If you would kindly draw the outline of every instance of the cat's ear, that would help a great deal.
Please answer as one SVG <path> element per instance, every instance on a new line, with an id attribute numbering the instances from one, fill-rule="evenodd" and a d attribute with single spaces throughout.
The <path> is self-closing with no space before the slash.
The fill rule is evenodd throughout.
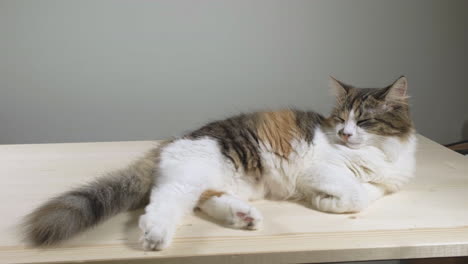
<path id="1" fill-rule="evenodd" d="M 385 91 L 384 96 L 386 101 L 390 101 L 403 102 L 407 99 L 408 99 L 407 91 L 408 87 L 408 82 L 406 77 L 405 76 L 401 76 L 391 85 L 389 87 L 385 88 Z"/>
<path id="2" fill-rule="evenodd" d="M 349 91 L 350 87 L 339 81 L 333 77 L 331 76 L 329 76 L 329 87 L 335 97 L 336 97 L 337 101 L 338 102 L 342 102 L 343 100 L 347 95 Z"/>

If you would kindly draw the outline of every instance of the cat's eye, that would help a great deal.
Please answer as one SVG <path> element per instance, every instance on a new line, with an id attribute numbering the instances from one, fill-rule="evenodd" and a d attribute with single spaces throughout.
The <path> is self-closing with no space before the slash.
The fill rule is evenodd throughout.
<path id="1" fill-rule="evenodd" d="M 370 119 L 364 119 L 357 121 L 356 125 L 357 124 L 359 126 L 365 125 L 367 124 L 372 120 Z"/>
<path id="2" fill-rule="evenodd" d="M 334 116 L 334 119 L 339 122 L 343 123 L 346 121 L 340 117 L 336 116 Z"/>

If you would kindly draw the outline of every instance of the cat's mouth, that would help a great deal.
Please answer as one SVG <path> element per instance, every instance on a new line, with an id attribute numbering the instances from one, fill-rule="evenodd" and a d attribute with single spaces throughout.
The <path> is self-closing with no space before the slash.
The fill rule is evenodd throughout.
<path id="1" fill-rule="evenodd" d="M 361 148 L 363 144 L 360 141 L 359 143 L 355 142 L 346 141 L 340 138 L 339 142 L 337 143 L 340 144 L 349 148 L 353 149 L 357 149 Z"/>

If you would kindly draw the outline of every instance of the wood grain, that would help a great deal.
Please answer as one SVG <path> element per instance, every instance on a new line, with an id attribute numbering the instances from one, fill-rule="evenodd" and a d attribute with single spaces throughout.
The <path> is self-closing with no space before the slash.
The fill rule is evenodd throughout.
<path id="1" fill-rule="evenodd" d="M 468 256 L 468 159 L 419 135 L 417 177 L 400 192 L 383 198 L 362 213 L 350 215 L 323 214 L 294 203 L 263 201 L 254 203 L 265 216 L 265 227 L 259 231 L 245 231 L 225 228 L 198 214 L 188 216 L 179 228 L 173 246 L 161 252 L 143 252 L 138 244 L 139 232 L 137 227 L 138 211 L 121 214 L 98 226 L 55 248 L 43 249 L 28 248 L 21 241 L 16 227 L 23 216 L 49 197 L 97 177 L 107 171 L 124 166 L 150 148 L 155 146 L 157 142 L 124 142 L 18 145 L 0 145 L 0 202 L 0 263 L 100 262 L 104 261 L 116 263 L 152 263 L 157 259 L 159 263 L 218 263 L 307 263 L 365 260 Z"/>

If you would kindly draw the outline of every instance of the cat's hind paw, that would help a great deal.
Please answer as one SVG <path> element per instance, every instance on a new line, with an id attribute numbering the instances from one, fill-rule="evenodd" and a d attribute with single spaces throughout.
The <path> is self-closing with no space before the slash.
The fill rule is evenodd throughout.
<path id="1" fill-rule="evenodd" d="M 256 230 L 260 228 L 263 220 L 261 213 L 255 208 L 251 206 L 247 208 L 232 208 L 232 213 L 231 217 L 227 222 L 228 225 L 234 228 L 243 229 Z"/>
<path id="2" fill-rule="evenodd" d="M 158 251 L 168 247 L 171 243 L 174 232 L 174 228 L 165 226 L 163 223 L 152 223 L 146 219 L 146 215 L 140 216 L 140 228 L 143 233 L 140 239 L 143 249 L 147 251 Z"/>

